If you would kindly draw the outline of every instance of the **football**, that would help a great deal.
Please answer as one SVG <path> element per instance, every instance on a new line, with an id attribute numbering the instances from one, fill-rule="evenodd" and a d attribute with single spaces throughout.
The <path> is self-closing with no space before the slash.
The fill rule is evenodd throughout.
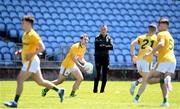
<path id="1" fill-rule="evenodd" d="M 89 63 L 91 62 L 86 62 L 84 65 L 84 71 L 85 69 L 86 73 L 91 74 L 93 73 L 93 64 Z"/>

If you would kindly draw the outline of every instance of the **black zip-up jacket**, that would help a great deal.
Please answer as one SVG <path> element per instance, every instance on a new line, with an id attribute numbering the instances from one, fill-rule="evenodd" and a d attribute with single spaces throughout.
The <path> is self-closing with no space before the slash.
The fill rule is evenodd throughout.
<path id="1" fill-rule="evenodd" d="M 105 56 L 109 56 L 109 50 L 113 50 L 113 44 L 112 39 L 108 34 L 104 37 L 103 38 L 102 34 L 98 35 L 95 39 L 95 56 L 101 56 L 101 57 Z"/>

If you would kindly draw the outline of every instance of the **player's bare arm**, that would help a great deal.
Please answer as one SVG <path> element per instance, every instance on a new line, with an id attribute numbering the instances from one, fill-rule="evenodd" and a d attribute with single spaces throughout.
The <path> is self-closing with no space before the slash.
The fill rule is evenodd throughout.
<path id="1" fill-rule="evenodd" d="M 138 40 L 136 39 L 132 41 L 130 45 L 131 52 L 133 64 L 134 63 L 135 65 L 137 57 L 135 54 L 135 46 L 138 45 Z"/>
<path id="2" fill-rule="evenodd" d="M 150 55 L 152 55 L 156 54 L 159 49 L 164 46 L 165 42 L 165 40 L 163 39 L 161 39 L 156 47 L 151 51 L 145 54 L 144 57 L 145 58 Z"/>
<path id="3" fill-rule="evenodd" d="M 26 55 L 26 59 L 28 60 L 32 58 L 30 57 L 34 57 L 33 56 L 42 52 L 45 50 L 45 47 L 42 41 L 41 40 L 38 44 L 36 51 L 32 53 Z"/>

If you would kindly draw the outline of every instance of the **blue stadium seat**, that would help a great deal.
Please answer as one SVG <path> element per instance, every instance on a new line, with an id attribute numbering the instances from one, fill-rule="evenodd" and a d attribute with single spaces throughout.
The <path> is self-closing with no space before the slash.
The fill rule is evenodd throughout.
<path id="1" fill-rule="evenodd" d="M 37 30 L 41 30 L 41 26 L 35 23 L 33 26 L 34 29 Z"/>
<path id="2" fill-rule="evenodd" d="M 72 8 L 66 7 L 65 10 L 66 13 L 71 13 L 72 12 Z"/>
<path id="3" fill-rule="evenodd" d="M 0 40 L 0 48 L 8 46 L 7 45 L 7 43 L 5 42 Z M 1 53 L 1 52 L 0 51 L 0 53 Z"/>
<path id="4" fill-rule="evenodd" d="M 7 30 L 15 29 L 15 25 L 11 22 L 12 23 L 5 23 L 7 24 L 6 27 Z"/>
<path id="5" fill-rule="evenodd" d="M 44 1 L 38 0 L 36 4 L 40 7 L 43 6 L 45 6 Z"/>
<path id="6" fill-rule="evenodd" d="M 51 55 L 55 52 L 53 52 L 53 48 L 47 47 L 46 50 L 47 55 Z"/>
<path id="7" fill-rule="evenodd" d="M 52 49 L 53 48 L 61 47 L 60 46 L 60 44 L 56 42 L 51 42 Z"/>
<path id="8" fill-rule="evenodd" d="M 32 10 L 34 13 L 39 12 L 40 12 L 40 8 L 36 6 L 34 6 L 33 5 Z"/>
<path id="9" fill-rule="evenodd" d="M 56 39 L 57 42 L 59 43 L 64 42 L 64 37 L 58 36 Z"/>
<path id="10" fill-rule="evenodd" d="M 5 0 L 4 3 L 6 5 L 11 5 L 12 4 L 11 0 Z"/>
<path id="11" fill-rule="evenodd" d="M 13 23 L 15 24 L 19 23 L 17 24 L 21 23 L 21 19 L 19 17 L 18 19 L 18 15 L 15 19 L 15 16 L 11 15 L 11 13 L 10 14 L 10 15 L 13 19 L 12 20 Z M 12 14 L 16 14 L 14 13 L 12 13 Z"/>
<path id="12" fill-rule="evenodd" d="M 45 4 L 45 6 L 50 7 L 52 7 L 53 6 L 53 2 L 49 1 L 46 1 Z"/>
<path id="13" fill-rule="evenodd" d="M 129 55 L 130 53 L 131 52 L 127 49 L 123 49 L 122 52 L 123 55 L 126 56 L 124 55 Z"/>
<path id="14" fill-rule="evenodd" d="M 68 19 L 68 17 L 65 13 L 61 13 L 60 16 L 61 19 Z"/>
<path id="15" fill-rule="evenodd" d="M 52 13 L 52 17 L 53 19 L 57 19 L 60 18 L 58 14 L 59 13 Z"/>
<path id="16" fill-rule="evenodd" d="M 24 8 L 24 12 L 31 12 L 32 10 L 30 6 L 29 5 L 25 5 Z"/>
<path id="17" fill-rule="evenodd" d="M 19 18 L 21 18 L 25 15 L 27 14 L 24 12 L 19 11 L 18 14 Z"/>
<path id="18" fill-rule="evenodd" d="M 15 11 L 15 9 L 12 5 L 8 5 L 6 8 L 8 12 Z"/>
<path id="19" fill-rule="evenodd" d="M 75 43 L 80 41 L 80 38 L 78 37 L 73 37 L 73 40 Z"/>
<path id="20" fill-rule="evenodd" d="M 0 52 L 0 64 L 3 64 L 2 60 L 3 62 L 3 56 Z"/>
<path id="21" fill-rule="evenodd" d="M 65 12 L 64 8 L 62 7 L 57 7 L 56 11 L 57 9 L 57 13 L 59 13 L 60 14 Z"/>
<path id="22" fill-rule="evenodd" d="M 40 18 L 44 18 L 42 13 L 38 12 L 36 12 L 35 15 L 36 19 L 37 17 L 39 21 Z"/>
<path id="23" fill-rule="evenodd" d="M 30 0 L 29 3 L 30 6 L 37 6 L 37 4 L 35 0 Z"/>
<path id="24" fill-rule="evenodd" d="M 106 12 L 101 8 L 97 8 L 96 12 L 99 14 L 102 14 Z"/>
<path id="25" fill-rule="evenodd" d="M 117 63 L 116 60 L 115 55 L 110 55 L 110 61 L 111 59 L 110 64 L 112 64 L 113 65 Z"/>
<path id="26" fill-rule="evenodd" d="M 9 65 L 13 63 L 12 62 L 11 59 L 12 61 L 11 54 L 7 53 L 6 53 L 4 54 L 3 55 L 5 63 L 5 65 Z"/>
<path id="27" fill-rule="evenodd" d="M 51 19 L 51 17 L 50 13 L 46 12 L 47 13 L 43 12 L 44 14 L 44 18 L 47 19 Z"/>
<path id="28" fill-rule="evenodd" d="M 66 7 L 70 6 L 68 5 L 70 4 L 66 1 L 62 1 L 64 2 L 61 2 L 61 6 Z"/>
<path id="29" fill-rule="evenodd" d="M 11 56 L 15 56 L 14 55 L 16 49 L 14 48 L 17 46 L 14 46 L 10 48 L 10 52 Z M 14 60 L 14 57 L 13 58 Z"/>
<path id="30" fill-rule="evenodd" d="M 0 23 L 0 32 L 5 32 L 6 28 L 5 24 L 4 23 Z"/>
<path id="31" fill-rule="evenodd" d="M 56 40 L 56 38 L 52 36 L 48 36 L 48 40 L 51 44 L 51 42 L 55 42 Z"/>
<path id="32" fill-rule="evenodd" d="M 113 50 L 113 51 L 116 56 L 120 54 L 121 54 L 121 50 L 116 48 L 116 49 Z"/>
<path id="33" fill-rule="evenodd" d="M 1 51 L 2 54 L 7 53 L 9 53 L 9 48 L 7 47 L 2 47 L 0 51 Z"/>
<path id="34" fill-rule="evenodd" d="M 47 42 L 48 41 L 47 37 L 43 36 L 41 36 L 41 38 L 43 42 Z"/>
<path id="35" fill-rule="evenodd" d="M 41 23 L 41 30 L 45 30 L 43 31 L 49 30 L 49 26 L 47 25 L 42 25 Z"/>
<path id="36" fill-rule="evenodd" d="M 9 17 L 9 12 L 7 11 L 3 11 L 2 10 L 1 15 L 3 18 Z"/>
<path id="37" fill-rule="evenodd" d="M 0 6 L 0 11 L 6 11 L 7 10 L 5 6 L 3 5 Z"/>
<path id="38" fill-rule="evenodd" d="M 66 30 L 69 31 L 73 31 L 74 29 L 75 28 L 70 25 L 68 25 L 67 27 L 66 25 Z"/>
<path id="39" fill-rule="evenodd" d="M 52 31 L 54 36 L 57 37 L 59 37 L 61 34 L 61 32 L 55 29 L 54 31 L 52 30 L 50 31 Z"/>
<path id="40" fill-rule="evenodd" d="M 10 29 L 12 30 L 9 30 L 9 34 L 11 38 L 17 38 L 18 36 L 17 30 L 14 29 Z"/>
<path id="41" fill-rule="evenodd" d="M 89 13 L 92 14 L 96 13 L 96 10 L 93 8 L 89 8 Z M 93 6 L 94 6 L 94 5 L 93 4 Z"/>
<path id="42" fill-rule="evenodd" d="M 18 12 L 22 12 L 23 11 L 23 7 L 20 5 L 19 5 L 15 7 L 15 11 Z M 14 1 L 15 0 L 13 0 L 13 1 Z"/>
<path id="43" fill-rule="evenodd" d="M 74 42 L 73 41 L 73 38 L 71 37 L 66 36 L 65 38 L 65 42 L 70 43 Z"/>
<path id="44" fill-rule="evenodd" d="M 75 14 L 70 13 L 69 15 L 68 13 L 68 18 L 72 20 L 72 19 L 76 19 L 76 18 Z"/>
<path id="45" fill-rule="evenodd" d="M 50 47 L 51 47 L 51 45 L 48 41 L 44 41 L 44 46 L 45 44 L 46 49 Z"/>
<path id="46" fill-rule="evenodd" d="M 124 62 L 124 56 L 122 55 L 117 55 L 117 62 L 123 64 Z"/>
<path id="47" fill-rule="evenodd" d="M 53 19 L 47 19 L 46 21 L 47 25 L 51 25 L 55 23 L 54 22 Z"/>
<path id="48" fill-rule="evenodd" d="M 132 66 L 132 62 L 131 57 L 130 55 L 126 55 L 125 58 L 125 60 L 127 67 L 131 67 Z"/>
<path id="49" fill-rule="evenodd" d="M 79 21 L 75 19 L 71 20 L 71 24 L 74 25 L 72 26 L 79 25 Z"/>
<path id="50" fill-rule="evenodd" d="M 70 32 L 68 31 L 63 31 L 62 34 L 62 36 L 67 37 L 65 36 L 70 36 Z"/>
<path id="51" fill-rule="evenodd" d="M 61 5 L 61 3 L 57 1 L 52 2 L 54 3 L 53 6 L 58 7 L 62 6 Z"/>

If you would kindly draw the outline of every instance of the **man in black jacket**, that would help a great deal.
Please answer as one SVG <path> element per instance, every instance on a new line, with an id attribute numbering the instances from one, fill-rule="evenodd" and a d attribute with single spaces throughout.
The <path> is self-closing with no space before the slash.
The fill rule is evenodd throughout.
<path id="1" fill-rule="evenodd" d="M 102 25 L 100 29 L 100 33 L 101 32 L 95 39 L 95 58 L 96 72 L 96 76 L 94 80 L 94 87 L 93 92 L 96 93 L 98 92 L 98 85 L 101 75 L 101 69 L 102 71 L 102 83 L 100 93 L 103 93 L 104 92 L 107 80 L 107 73 L 109 69 L 108 67 L 109 65 L 109 50 L 113 50 L 113 46 L 111 37 L 107 34 L 108 28 L 106 25 Z"/>

